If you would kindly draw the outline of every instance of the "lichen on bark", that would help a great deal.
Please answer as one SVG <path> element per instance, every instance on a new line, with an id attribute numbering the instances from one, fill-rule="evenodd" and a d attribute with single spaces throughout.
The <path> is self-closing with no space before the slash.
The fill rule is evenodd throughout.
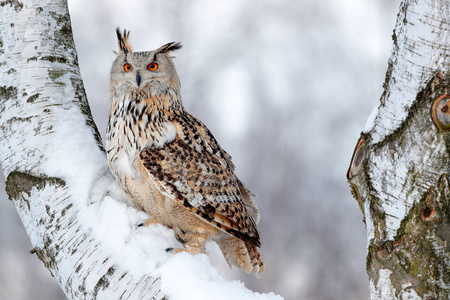
<path id="1" fill-rule="evenodd" d="M 11 200 L 18 200 L 23 193 L 26 193 L 29 197 L 32 189 L 35 188 L 41 191 L 47 184 L 60 186 L 62 187 L 65 186 L 65 181 L 59 178 L 50 177 L 43 175 L 40 177 L 34 176 L 23 172 L 17 171 L 12 171 L 8 176 L 6 182 L 6 191 L 8 195 Z"/>
<path id="2" fill-rule="evenodd" d="M 440 106 L 442 111 L 435 112 L 437 100 L 450 101 L 447 94 L 450 89 L 450 74 L 439 73 L 428 82 L 411 103 L 405 118 L 396 129 L 379 141 L 372 142 L 371 132 L 364 132 L 358 141 L 348 173 L 351 190 L 368 222 L 369 242 L 367 260 L 367 270 L 371 279 L 376 287 L 381 275 L 381 270 L 385 270 L 395 294 L 399 298 L 408 288 L 424 299 L 445 299 L 449 294 L 450 273 L 449 266 L 449 247 L 450 239 L 448 171 L 450 152 L 450 131 L 437 120 L 440 116 L 446 123 L 450 109 L 446 103 Z M 386 208 L 390 206 L 396 209 L 404 204 L 406 213 L 402 218 L 394 236 L 388 231 L 392 224 L 386 223 L 393 218 L 386 213 Z M 362 158 L 355 155 L 362 142 L 365 150 Z M 391 76 L 391 63 L 387 73 L 387 78 Z M 381 105 L 384 105 L 385 92 L 382 96 Z M 392 202 L 386 206 L 385 202 Z"/>
<path id="3" fill-rule="evenodd" d="M 0 86 L 0 99 L 3 101 L 7 101 L 11 99 L 15 99 L 17 96 L 18 90 L 17 92 L 17 87 L 13 86 Z"/>
<path id="4" fill-rule="evenodd" d="M 66 185 L 65 181 L 59 178 L 51 177 L 45 176 L 47 175 L 36 176 L 23 172 L 17 171 L 13 171 L 7 176 L 6 185 L 6 191 L 11 201 L 17 202 L 15 205 L 16 209 L 25 210 L 28 215 L 31 211 L 33 206 L 39 206 L 41 203 L 30 203 L 30 201 L 39 201 L 39 198 L 33 197 L 32 193 L 37 192 L 38 193 L 48 187 L 60 188 L 64 188 Z M 39 225 L 45 226 L 48 230 L 43 237 L 43 240 L 40 247 L 36 247 L 32 249 L 31 253 L 35 253 L 39 259 L 43 262 L 46 268 L 53 274 L 56 264 L 57 250 L 60 246 L 52 240 L 51 236 L 53 231 L 57 225 L 53 229 L 53 224 L 59 224 L 58 220 L 55 220 L 57 214 L 46 204 L 46 210 L 47 216 L 42 216 L 39 222 Z"/>
<path id="5" fill-rule="evenodd" d="M 436 188 L 432 186 L 423 196 L 420 201 L 414 204 L 407 216 L 403 220 L 396 236 L 393 241 L 375 238 L 369 249 L 367 259 L 368 263 L 367 267 L 370 278 L 378 278 L 378 271 L 382 269 L 388 269 L 392 272 L 390 276 L 398 297 L 406 285 L 410 284 L 417 294 L 425 299 L 444 299 L 448 292 L 448 284 L 450 280 L 450 270 L 448 266 L 450 238 L 447 233 L 450 229 L 449 200 L 450 192 L 448 178 L 444 173 L 436 184 Z"/>
<path id="6" fill-rule="evenodd" d="M 17 0 L 5 0 L 0 3 L 1 8 L 2 7 L 6 5 L 9 5 L 14 8 L 16 12 L 20 11 L 23 7 L 23 3 Z"/>
<path id="7" fill-rule="evenodd" d="M 406 290 L 412 291 L 423 299 L 447 299 L 450 288 L 450 224 L 449 203 L 450 191 L 448 182 L 450 149 L 448 141 L 450 132 L 439 127 L 433 119 L 436 99 L 443 99 L 450 89 L 450 73 L 437 75 L 420 91 L 410 107 L 407 116 L 393 132 L 377 143 L 372 143 L 370 133 L 363 133 L 360 139 L 364 139 L 365 155 L 357 173 L 348 178 L 352 191 L 366 217 L 367 227 L 373 229 L 373 234 L 369 236 L 369 242 L 367 260 L 367 272 L 376 287 L 381 275 L 381 270 L 390 270 L 382 274 L 389 274 L 389 280 L 396 296 L 400 299 Z M 392 212 L 387 213 L 387 208 L 397 210 L 404 206 L 405 213 L 401 220 L 396 232 L 392 235 Z M 349 170 L 355 170 L 353 159 Z M 445 113 L 450 110 L 443 108 Z"/>

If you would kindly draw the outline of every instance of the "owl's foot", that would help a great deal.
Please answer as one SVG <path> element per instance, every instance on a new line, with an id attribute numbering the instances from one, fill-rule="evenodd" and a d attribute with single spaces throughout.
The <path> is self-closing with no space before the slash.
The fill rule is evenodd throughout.
<path id="1" fill-rule="evenodd" d="M 146 227 L 152 224 L 157 224 L 161 223 L 159 222 L 155 219 L 150 218 L 150 219 L 147 220 L 143 223 L 138 224 L 137 226 L 140 227 Z"/>
<path id="2" fill-rule="evenodd" d="M 187 252 L 194 255 L 201 253 L 206 253 L 205 244 L 211 234 L 208 232 L 201 232 L 203 228 L 197 229 L 199 228 L 193 228 L 196 230 L 184 230 L 177 226 L 173 226 L 175 236 L 178 241 L 183 244 L 184 248 L 170 248 L 165 250 L 174 254 L 182 252 Z"/>
<path id="3" fill-rule="evenodd" d="M 206 254 L 206 250 L 205 247 L 203 247 L 187 246 L 187 248 L 168 248 L 167 247 L 166 252 L 171 252 L 169 253 L 175 254 L 183 252 L 186 252 L 191 254 L 194 255 L 202 253 Z"/>

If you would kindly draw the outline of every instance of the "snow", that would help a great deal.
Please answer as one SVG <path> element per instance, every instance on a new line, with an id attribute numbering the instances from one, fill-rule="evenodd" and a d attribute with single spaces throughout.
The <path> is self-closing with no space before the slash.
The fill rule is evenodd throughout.
<path id="1" fill-rule="evenodd" d="M 103 250 L 110 258 L 114 264 L 121 265 L 132 273 L 137 278 L 147 273 L 152 273 L 164 262 L 169 258 L 170 254 L 164 250 L 170 247 L 180 247 L 181 245 L 174 239 L 172 231 L 158 224 L 153 225 L 146 227 L 138 227 L 149 218 L 145 213 L 122 202 L 115 200 L 109 196 L 105 196 L 102 200 L 92 205 L 83 211 L 83 223 L 88 224 L 92 230 L 92 234 L 97 240 L 101 241 L 101 246 Z"/>
<path id="2" fill-rule="evenodd" d="M 162 283 L 161 287 L 163 292 L 170 296 L 170 299 L 178 300 L 189 299 L 216 299 L 220 300 L 237 299 L 284 299 L 272 293 L 264 294 L 254 293 L 247 289 L 242 282 L 236 281 L 228 281 L 221 276 L 216 269 L 209 267 L 209 258 L 204 254 L 193 256 L 186 253 L 181 253 L 176 255 L 159 268 L 159 273 L 162 279 Z"/>
<path id="3" fill-rule="evenodd" d="M 49 145 L 46 152 L 50 154 L 42 165 L 43 171 L 50 176 L 61 178 L 68 183 L 69 191 L 73 198 L 85 202 L 78 204 L 86 205 L 89 198 L 89 189 L 98 173 L 104 169 L 106 164 L 106 156 L 100 152 L 89 128 L 85 126 L 85 119 L 78 108 L 74 107 L 70 109 L 62 108 L 54 108 L 57 120 L 65 120 L 53 126 L 54 134 L 52 141 Z"/>

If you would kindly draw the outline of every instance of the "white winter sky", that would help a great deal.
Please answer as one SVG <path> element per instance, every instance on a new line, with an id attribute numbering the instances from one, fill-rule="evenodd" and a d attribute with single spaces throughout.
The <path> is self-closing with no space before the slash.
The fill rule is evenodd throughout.
<path id="1" fill-rule="evenodd" d="M 218 265 L 221 273 L 231 278 L 239 278 L 255 291 L 279 293 L 287 299 L 364 299 L 368 297 L 368 284 L 365 272 L 365 229 L 357 203 L 351 198 L 345 176 L 354 146 L 373 108 L 378 102 L 392 45 L 391 35 L 394 27 L 399 1 L 326 0 L 322 1 L 237 1 L 105 1 L 78 0 L 69 2 L 72 24 L 82 75 L 93 115 L 101 135 L 105 133 L 109 104 L 109 71 L 117 45 L 115 31 L 116 26 L 130 30 L 132 45 L 136 51 L 154 49 L 170 41 L 181 41 L 185 47 L 176 54 L 175 63 L 181 80 L 183 100 L 187 110 L 204 121 L 222 145 L 233 157 L 239 175 L 258 196 L 257 202 L 262 214 L 263 256 L 268 269 L 260 280 L 242 275 L 242 271 L 229 272 L 217 249 L 211 246 L 213 264 Z M 31 247 L 18 218 L 2 187 L 0 202 L 0 284 L 0 299 L 63 299 L 59 289 L 37 258 L 27 253 Z M 110 202 L 105 202 L 106 209 L 116 209 Z"/>

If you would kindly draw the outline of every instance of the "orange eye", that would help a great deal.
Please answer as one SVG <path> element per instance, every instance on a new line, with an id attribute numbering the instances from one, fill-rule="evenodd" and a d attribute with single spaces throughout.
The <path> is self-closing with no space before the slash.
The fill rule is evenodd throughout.
<path id="1" fill-rule="evenodd" d="M 132 66 L 128 63 L 126 63 L 125 65 L 124 63 L 123 69 L 124 67 L 124 71 L 128 72 L 132 70 Z"/>
<path id="2" fill-rule="evenodd" d="M 148 70 L 152 71 L 156 71 L 158 68 L 158 64 L 154 62 L 151 63 L 147 66 Z"/>

